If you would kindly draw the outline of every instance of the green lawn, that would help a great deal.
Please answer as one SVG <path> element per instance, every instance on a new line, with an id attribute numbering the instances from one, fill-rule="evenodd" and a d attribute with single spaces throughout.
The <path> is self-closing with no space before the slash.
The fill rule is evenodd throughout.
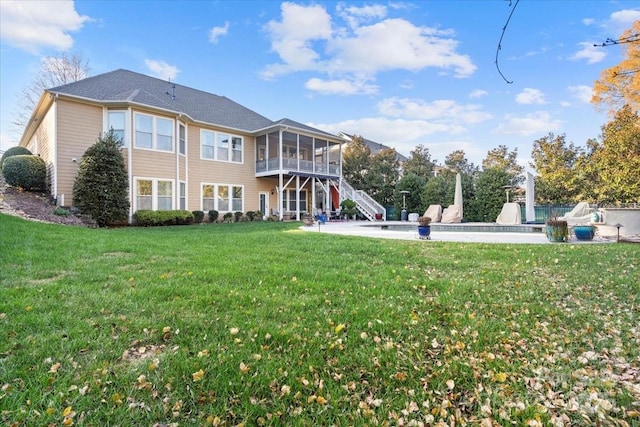
<path id="1" fill-rule="evenodd" d="M 640 244 L 552 245 L 469 244 L 360 238 L 300 231 L 297 223 L 270 222 L 153 228 L 90 229 L 28 222 L 0 213 L 0 422 L 9 426 L 240 425 L 357 425 L 531 425 L 640 425 Z"/>

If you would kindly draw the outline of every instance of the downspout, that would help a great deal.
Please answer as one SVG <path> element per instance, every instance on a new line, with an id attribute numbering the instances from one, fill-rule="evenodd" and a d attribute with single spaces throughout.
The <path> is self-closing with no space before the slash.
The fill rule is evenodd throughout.
<path id="1" fill-rule="evenodd" d="M 283 207 L 283 168 L 282 170 L 283 162 L 282 156 L 283 150 L 283 132 L 281 128 L 279 130 L 279 148 L 278 152 L 279 170 L 279 175 L 278 198 L 278 204 L 279 220 L 282 221 L 284 216 Z"/>
<path id="2" fill-rule="evenodd" d="M 125 120 L 125 127 L 129 130 L 127 153 L 128 151 L 127 160 L 127 164 L 129 184 L 129 201 L 130 205 L 129 214 L 129 224 L 133 224 L 134 192 L 134 186 L 132 168 L 133 143 L 133 124 L 131 106 L 127 110 L 127 116 Z"/>
<path id="3" fill-rule="evenodd" d="M 52 95 L 53 101 L 54 116 L 53 125 L 53 134 L 54 140 L 52 146 L 53 151 L 52 156 L 53 162 L 51 182 L 52 182 L 51 194 L 55 195 L 56 199 L 59 197 L 58 192 L 58 184 L 57 179 L 58 173 L 58 160 L 57 156 L 58 150 L 58 136 L 57 132 L 58 126 L 58 111 L 57 106 L 58 94 L 56 93 Z M 37 148 L 40 150 L 40 147 Z"/>

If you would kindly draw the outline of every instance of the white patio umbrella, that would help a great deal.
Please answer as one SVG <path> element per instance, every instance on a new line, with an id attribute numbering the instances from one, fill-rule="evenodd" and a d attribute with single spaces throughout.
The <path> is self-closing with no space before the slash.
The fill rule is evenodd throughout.
<path id="1" fill-rule="evenodd" d="M 536 218 L 535 214 L 534 201 L 535 190 L 534 183 L 534 176 L 529 172 L 527 172 L 526 177 L 526 195 L 525 204 L 526 222 L 535 222 Z"/>
<path id="2" fill-rule="evenodd" d="M 459 172 L 456 176 L 456 181 L 454 197 L 454 205 L 455 205 L 459 206 L 460 212 L 460 218 L 463 218 L 463 202 L 462 191 L 461 176 Z"/>

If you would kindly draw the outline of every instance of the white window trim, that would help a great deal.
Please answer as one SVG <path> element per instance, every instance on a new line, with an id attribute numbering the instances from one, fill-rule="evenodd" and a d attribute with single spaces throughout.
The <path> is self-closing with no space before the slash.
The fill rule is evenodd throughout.
<path id="1" fill-rule="evenodd" d="M 187 155 L 188 151 L 188 143 L 187 145 L 188 137 L 188 128 L 185 123 L 178 121 L 177 124 L 177 128 L 176 133 L 177 137 L 177 141 L 176 147 L 177 145 L 177 151 L 179 155 L 184 157 Z M 184 127 L 185 131 L 185 152 L 183 153 L 180 152 L 180 127 Z"/>
<path id="2" fill-rule="evenodd" d="M 160 152 L 165 153 L 171 153 L 175 152 L 176 148 L 176 125 L 174 119 L 160 116 L 137 112 L 134 112 L 133 125 L 132 133 L 134 141 L 133 148 L 140 150 L 144 150 Z M 137 140 L 137 129 L 135 128 L 136 118 L 137 115 L 149 117 L 152 119 L 152 128 L 151 132 L 152 138 L 152 148 L 140 147 L 136 146 Z M 158 141 L 158 130 L 157 121 L 158 119 L 167 120 L 171 122 L 171 126 L 172 132 L 171 139 L 172 137 L 171 143 L 172 145 L 170 150 L 162 150 L 157 148 Z"/>
<path id="3" fill-rule="evenodd" d="M 245 142 L 245 138 L 240 135 L 224 132 L 219 132 L 206 129 L 200 129 L 200 160 L 216 161 L 225 163 L 238 164 L 236 165 L 244 164 Z M 232 142 L 230 140 L 228 146 L 228 151 L 229 159 L 224 160 L 218 158 L 218 151 L 217 138 L 219 134 L 228 135 L 230 139 L 234 138 L 240 138 L 242 147 L 241 154 L 241 161 L 237 162 L 232 160 L 233 156 Z M 213 138 L 213 150 L 214 156 L 213 158 L 205 157 L 204 158 L 202 154 L 203 152 L 202 148 L 204 139 L 204 133 L 212 134 Z"/>
<path id="4" fill-rule="evenodd" d="M 166 178 L 156 178 L 136 176 L 133 179 L 134 184 L 133 199 L 134 208 L 133 211 L 134 213 L 139 210 L 137 205 L 138 191 L 138 181 L 152 181 L 152 210 L 154 211 L 158 210 L 158 181 L 166 181 L 171 182 L 172 193 L 171 198 L 171 203 L 172 205 L 170 210 L 174 210 L 176 201 L 176 187 L 174 179 Z"/>
<path id="5" fill-rule="evenodd" d="M 222 213 L 231 212 L 235 212 L 239 211 L 244 212 L 245 200 L 246 194 L 244 185 L 236 184 L 217 183 L 205 182 L 200 182 L 200 209 L 204 212 L 203 195 L 203 187 L 206 185 L 213 186 L 214 211 L 215 210 Z M 220 210 L 218 203 L 218 196 L 220 187 L 227 187 L 229 191 L 229 207 L 233 209 L 233 187 L 240 187 L 242 190 L 242 205 L 241 209 L 237 210 L 230 209 L 228 210 Z"/>
<path id="6" fill-rule="evenodd" d="M 125 109 L 124 110 L 118 109 L 114 109 L 110 110 L 106 109 L 104 111 L 103 128 L 105 133 L 111 129 L 109 125 L 109 113 L 124 113 L 124 124 L 125 128 L 123 133 L 124 135 L 122 143 L 123 143 L 123 148 L 130 148 L 130 134 L 131 124 L 129 110 Z"/>

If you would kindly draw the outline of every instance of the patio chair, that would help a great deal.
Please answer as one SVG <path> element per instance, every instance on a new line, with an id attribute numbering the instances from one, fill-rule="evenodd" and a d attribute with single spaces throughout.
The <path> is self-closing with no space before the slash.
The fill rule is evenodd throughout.
<path id="1" fill-rule="evenodd" d="M 440 222 L 442 217 L 442 206 L 438 204 L 439 205 L 430 205 L 426 211 L 425 212 L 423 216 L 430 217 L 432 223 L 435 222 Z"/>
<path id="2" fill-rule="evenodd" d="M 462 220 L 462 216 L 461 207 L 458 205 L 449 205 L 449 207 L 444 210 L 440 222 L 443 223 L 460 223 Z"/>
<path id="3" fill-rule="evenodd" d="M 496 220 L 496 223 L 500 225 L 512 225 L 521 224 L 521 209 L 519 203 L 505 203 L 501 211 Z"/>
<path id="4" fill-rule="evenodd" d="M 563 220 L 567 221 L 568 225 L 585 225 L 590 223 L 592 219 L 591 210 L 587 202 L 580 202 L 570 211 L 563 216 L 558 218 L 559 220 Z"/>

